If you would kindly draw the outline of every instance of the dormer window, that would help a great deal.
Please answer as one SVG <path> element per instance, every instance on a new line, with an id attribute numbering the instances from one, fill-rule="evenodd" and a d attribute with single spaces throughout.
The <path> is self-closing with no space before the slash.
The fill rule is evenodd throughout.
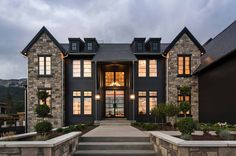
<path id="1" fill-rule="evenodd" d="M 143 43 L 137 43 L 137 51 L 143 51 Z"/>
<path id="2" fill-rule="evenodd" d="M 90 52 L 91 51 L 93 50 L 93 46 L 92 42 L 88 42 L 87 44 L 87 48 Z"/>
<path id="3" fill-rule="evenodd" d="M 71 48 L 72 51 L 76 51 L 77 49 L 77 43 L 76 42 L 72 42 L 71 47 Z"/>
<path id="4" fill-rule="evenodd" d="M 153 44 L 152 42 L 152 49 L 153 51 L 157 51 L 158 49 L 158 43 L 154 42 Z"/>

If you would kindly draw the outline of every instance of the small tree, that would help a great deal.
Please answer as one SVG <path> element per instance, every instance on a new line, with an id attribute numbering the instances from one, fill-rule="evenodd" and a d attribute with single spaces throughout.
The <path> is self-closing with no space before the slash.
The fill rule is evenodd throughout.
<path id="1" fill-rule="evenodd" d="M 162 124 L 164 122 L 165 114 L 166 116 L 165 111 L 165 104 L 161 104 L 155 107 L 151 110 L 151 115 L 154 116 L 155 120 L 155 124 L 157 122 L 157 118 L 161 119 Z"/>
<path id="2" fill-rule="evenodd" d="M 52 126 L 52 125 L 49 121 L 45 121 L 44 118 L 50 116 L 49 115 L 50 109 L 46 103 L 46 101 L 49 96 L 49 94 L 45 91 L 38 91 L 37 95 L 39 99 L 43 101 L 43 104 L 42 105 L 38 104 L 35 111 L 37 113 L 38 117 L 39 117 L 43 118 L 43 121 L 39 122 L 35 125 L 35 130 L 40 134 L 46 135 L 50 130 L 51 132 Z"/>
<path id="3" fill-rule="evenodd" d="M 179 130 L 182 134 L 182 135 L 186 134 L 191 135 L 191 132 L 192 134 L 195 130 L 196 129 L 196 125 L 192 118 L 182 118 L 178 121 L 177 126 Z"/>
<path id="4" fill-rule="evenodd" d="M 165 110 L 166 116 L 171 117 L 173 117 L 173 120 L 171 120 L 171 123 L 172 126 L 173 128 L 176 122 L 177 115 L 179 114 L 180 110 L 179 106 L 174 104 L 166 104 L 166 109 Z"/>
<path id="5" fill-rule="evenodd" d="M 184 114 L 184 117 L 186 117 L 186 114 L 189 110 L 190 112 L 191 107 L 190 103 L 185 101 L 182 101 L 180 104 L 180 112 L 181 110 Z"/>

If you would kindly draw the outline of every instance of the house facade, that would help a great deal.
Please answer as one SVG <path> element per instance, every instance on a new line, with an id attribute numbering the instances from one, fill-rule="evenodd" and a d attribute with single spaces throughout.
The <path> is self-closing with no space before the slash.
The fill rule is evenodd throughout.
<path id="1" fill-rule="evenodd" d="M 54 127 L 58 127 L 83 122 L 97 121 L 109 118 L 125 118 L 128 120 L 147 121 L 152 120 L 150 113 L 151 109 L 163 103 L 171 103 L 178 104 L 182 101 L 188 101 L 192 106 L 191 111 L 187 112 L 189 116 L 193 116 L 194 119 L 198 119 L 199 114 L 198 95 L 198 78 L 192 74 L 199 66 L 201 62 L 201 56 L 205 53 L 204 49 L 186 27 L 175 37 L 171 43 L 161 43 L 161 38 L 134 38 L 132 42 L 128 43 L 100 43 L 94 38 L 69 38 L 69 43 L 59 43 L 47 29 L 43 27 L 30 42 L 21 53 L 28 58 L 27 113 L 28 131 L 34 131 L 33 127 L 39 120 L 34 111 L 37 105 L 42 103 L 37 97 L 38 90 L 46 90 L 50 96 L 47 100 L 47 103 L 51 109 L 52 118 L 49 119 L 52 123 Z M 187 95 L 181 95 L 180 88 L 187 85 L 191 92 Z"/>

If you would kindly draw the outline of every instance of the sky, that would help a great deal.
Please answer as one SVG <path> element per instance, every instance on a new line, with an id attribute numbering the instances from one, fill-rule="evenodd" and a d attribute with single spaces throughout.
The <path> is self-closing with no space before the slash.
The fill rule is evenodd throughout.
<path id="1" fill-rule="evenodd" d="M 133 37 L 162 37 L 161 43 L 170 43 L 178 33 L 186 26 L 202 44 L 210 38 L 215 36 L 236 20 L 236 0 L 63 0 L 0 0 L 0 79 L 4 79 L 27 78 L 27 58 L 19 54 L 44 25 L 54 36 L 60 43 L 68 43 L 68 37 L 96 37 L 99 42 L 131 43 Z"/>

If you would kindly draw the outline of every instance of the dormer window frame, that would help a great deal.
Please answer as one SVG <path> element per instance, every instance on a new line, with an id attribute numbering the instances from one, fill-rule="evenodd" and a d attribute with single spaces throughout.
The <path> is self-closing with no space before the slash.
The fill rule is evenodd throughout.
<path id="1" fill-rule="evenodd" d="M 89 51 L 93 51 L 93 42 L 89 41 L 88 43 L 87 41 L 87 50 Z"/>
<path id="2" fill-rule="evenodd" d="M 71 51 L 77 51 L 78 49 L 78 43 L 76 42 L 71 42 Z"/>
<path id="3" fill-rule="evenodd" d="M 152 51 L 158 51 L 158 44 L 160 43 L 156 42 L 152 42 L 151 47 L 152 45 Z M 155 47 L 155 48 L 154 49 L 154 47 Z"/>
<path id="4" fill-rule="evenodd" d="M 137 52 L 143 52 L 144 48 L 144 44 L 141 42 L 137 42 L 137 46 L 136 49 L 137 47 Z"/>

